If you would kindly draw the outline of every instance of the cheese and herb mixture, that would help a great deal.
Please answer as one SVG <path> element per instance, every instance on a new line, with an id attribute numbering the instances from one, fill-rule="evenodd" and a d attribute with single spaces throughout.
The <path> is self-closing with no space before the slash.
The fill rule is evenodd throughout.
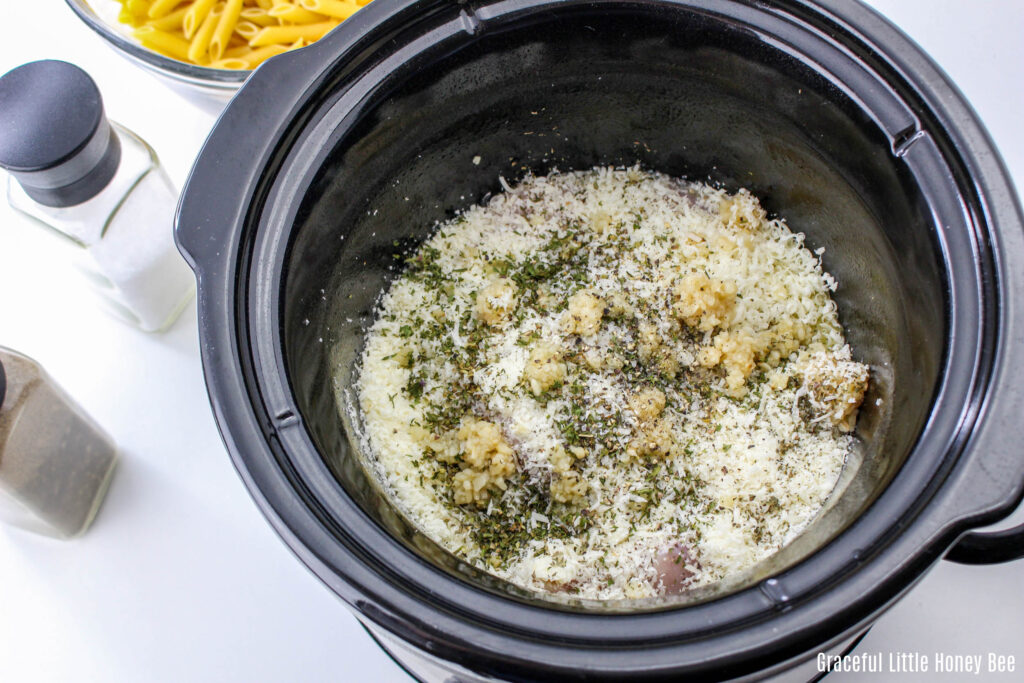
<path id="1" fill-rule="evenodd" d="M 378 475 L 395 504 L 425 533 L 457 556 L 521 587 L 598 599 L 636 598 L 679 593 L 749 568 L 790 541 L 820 509 L 839 478 L 868 378 L 868 367 L 852 360 L 829 293 L 837 284 L 782 220 L 769 220 L 755 197 L 742 189 L 736 194 L 639 170 L 602 168 L 527 179 L 445 224 L 407 260 L 407 268 L 385 294 L 365 343 L 357 389 L 366 446 Z"/>

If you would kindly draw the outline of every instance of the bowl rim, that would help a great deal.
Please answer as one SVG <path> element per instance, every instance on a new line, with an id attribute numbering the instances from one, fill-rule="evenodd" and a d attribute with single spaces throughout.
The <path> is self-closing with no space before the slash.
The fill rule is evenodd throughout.
<path id="1" fill-rule="evenodd" d="M 127 58 L 143 67 L 179 81 L 221 90 L 232 91 L 240 87 L 252 73 L 252 70 L 240 70 L 220 69 L 190 64 L 154 52 L 129 39 L 115 30 L 96 13 L 89 0 L 64 0 L 70 9 L 90 28 L 101 37 L 113 48 Z"/>

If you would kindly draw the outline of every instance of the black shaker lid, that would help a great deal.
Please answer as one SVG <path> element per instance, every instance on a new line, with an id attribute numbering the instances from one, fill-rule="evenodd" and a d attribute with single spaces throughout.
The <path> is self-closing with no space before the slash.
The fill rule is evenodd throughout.
<path id="1" fill-rule="evenodd" d="M 99 193 L 113 177 L 120 161 L 120 145 L 105 116 L 101 96 L 93 79 L 79 67 L 59 60 L 43 60 L 21 65 L 0 78 L 0 165 L 13 175 L 32 199 L 47 206 L 65 207 L 84 202 Z"/>

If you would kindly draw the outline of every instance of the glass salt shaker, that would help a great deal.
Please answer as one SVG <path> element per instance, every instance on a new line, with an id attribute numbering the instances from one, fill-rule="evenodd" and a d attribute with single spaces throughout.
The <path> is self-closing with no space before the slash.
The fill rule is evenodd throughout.
<path id="1" fill-rule="evenodd" d="M 178 196 L 153 150 L 135 134 L 106 118 L 100 93 L 92 78 L 79 67 L 55 59 L 27 63 L 0 77 L 0 166 L 9 171 L 7 194 L 12 207 L 54 229 L 72 248 L 72 261 L 110 313 L 148 332 L 166 329 L 178 318 L 195 291 L 195 279 L 173 242 L 173 218 Z"/>
<path id="2" fill-rule="evenodd" d="M 12 524 L 44 534 L 67 538 L 79 535 L 91 524 L 107 490 L 116 462 L 116 446 L 99 426 L 30 358 L 0 346 L 0 518 Z"/>

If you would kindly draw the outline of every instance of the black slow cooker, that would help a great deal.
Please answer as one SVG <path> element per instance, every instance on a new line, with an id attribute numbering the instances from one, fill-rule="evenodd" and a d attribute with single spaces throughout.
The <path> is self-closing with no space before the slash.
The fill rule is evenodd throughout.
<path id="1" fill-rule="evenodd" d="M 421 676 L 473 680 L 721 678 L 765 676 L 789 669 L 861 632 L 943 556 L 963 562 L 998 562 L 1024 555 L 1024 529 L 988 536 L 968 531 L 1006 517 L 1024 493 L 1024 223 L 1006 171 L 969 106 L 934 64 L 901 33 L 862 4 L 839 0 L 377 0 L 316 45 L 271 61 L 256 72 L 219 119 L 192 172 L 176 218 L 178 243 L 198 275 L 200 335 L 211 402 L 232 459 L 258 505 L 291 549 Z M 854 355 L 871 366 L 872 382 L 857 428 L 857 444 L 832 503 L 794 543 L 741 577 L 688 598 L 598 603 L 549 598 L 524 592 L 461 562 L 421 534 L 389 504 L 362 467 L 348 387 L 377 298 L 397 272 L 395 257 L 428 236 L 433 226 L 525 174 L 637 163 L 649 169 L 751 191 L 824 253 L 824 266 L 842 283 L 835 297 Z"/>

